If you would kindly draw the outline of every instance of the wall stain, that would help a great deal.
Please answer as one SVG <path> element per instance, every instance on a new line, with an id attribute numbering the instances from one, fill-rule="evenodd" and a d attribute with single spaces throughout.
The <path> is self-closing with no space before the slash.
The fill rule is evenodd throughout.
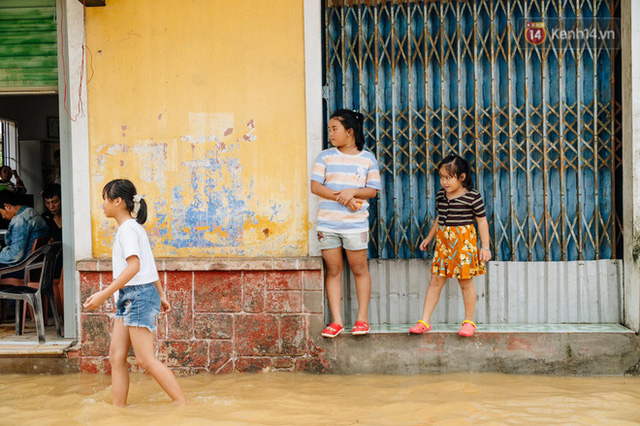
<path id="1" fill-rule="evenodd" d="M 173 138 L 132 139 L 124 143 L 103 144 L 96 147 L 93 181 L 96 185 L 94 195 L 101 197 L 101 184 L 115 178 L 127 178 L 132 180 L 149 205 L 149 217 L 146 227 L 155 256 L 186 256 L 217 255 L 230 256 L 259 255 L 264 256 L 303 252 L 306 248 L 305 240 L 296 237 L 297 233 L 292 233 L 291 218 L 297 214 L 298 204 L 291 202 L 274 201 L 274 195 L 282 189 L 274 186 L 271 194 L 260 189 L 265 178 L 261 158 L 248 153 L 245 142 L 257 139 L 254 119 L 244 121 L 247 127 L 243 136 L 235 132 L 233 113 L 190 113 L 187 131 Z M 109 253 L 116 226 L 103 217 L 101 209 L 94 211 L 94 228 L 97 253 Z M 268 165 L 267 170 L 276 166 Z"/>

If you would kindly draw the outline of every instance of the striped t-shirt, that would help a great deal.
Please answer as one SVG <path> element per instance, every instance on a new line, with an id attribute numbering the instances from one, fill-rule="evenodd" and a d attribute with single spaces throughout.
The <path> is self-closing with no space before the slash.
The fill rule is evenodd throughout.
<path id="1" fill-rule="evenodd" d="M 484 204 L 481 196 L 478 191 L 473 189 L 468 191 L 461 196 L 451 199 L 447 199 L 445 190 L 442 187 L 437 194 L 436 199 L 436 208 L 438 216 L 438 224 L 442 226 L 461 226 L 473 224 L 475 217 L 485 217 L 486 215 Z"/>
<path id="2" fill-rule="evenodd" d="M 331 148 L 323 151 L 318 157 L 313 167 L 311 180 L 319 182 L 331 190 L 336 191 L 347 189 L 373 188 L 377 190 L 381 190 L 380 176 L 376 159 L 372 153 L 364 150 L 354 156 L 342 153 L 336 148 Z M 368 208 L 369 204 L 365 201 L 359 210 L 353 212 L 347 207 L 336 201 L 320 198 L 317 219 L 317 231 L 355 233 L 368 231 L 369 226 L 368 219 Z"/>

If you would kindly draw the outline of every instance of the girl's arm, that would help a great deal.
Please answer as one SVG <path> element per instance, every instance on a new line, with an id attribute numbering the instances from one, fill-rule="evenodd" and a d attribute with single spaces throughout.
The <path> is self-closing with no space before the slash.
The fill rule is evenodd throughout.
<path id="1" fill-rule="evenodd" d="M 337 197 L 333 191 L 318 181 L 312 180 L 310 185 L 310 189 L 312 193 L 320 197 L 333 201 L 337 201 Z"/>
<path id="2" fill-rule="evenodd" d="M 123 271 L 108 287 L 101 291 L 95 293 L 88 298 L 84 303 L 84 307 L 89 310 L 93 310 L 97 309 L 115 292 L 126 285 L 140 270 L 140 260 L 135 254 L 126 258 L 127 265 Z"/>
<path id="3" fill-rule="evenodd" d="M 377 194 L 378 190 L 371 188 L 359 188 L 357 189 L 347 189 L 339 191 L 334 192 L 337 198 L 338 202 L 344 205 L 354 212 L 360 209 L 362 205 L 362 201 L 367 199 L 374 198 Z"/>
<path id="4" fill-rule="evenodd" d="M 479 260 L 484 263 L 488 262 L 492 256 L 490 248 L 490 238 L 488 222 L 486 216 L 481 217 L 476 218 L 478 225 L 478 232 L 480 237 L 481 243 L 481 247 L 480 251 Z"/>
<path id="5" fill-rule="evenodd" d="M 163 313 L 167 313 L 171 311 L 171 307 L 165 294 L 161 284 L 159 280 L 157 280 L 154 284 L 160 296 L 161 304 L 161 312 Z"/>
<path id="6" fill-rule="evenodd" d="M 434 223 L 427 236 L 421 243 L 419 247 L 421 251 L 426 251 L 427 247 L 436 234 L 438 226 L 438 222 L 439 216 L 437 216 Z"/>
<path id="7" fill-rule="evenodd" d="M 358 200 L 370 199 L 376 197 L 378 190 L 371 188 L 347 189 L 339 191 L 334 191 L 317 181 L 311 181 L 311 185 L 310 188 L 312 193 L 326 199 L 338 202 L 353 211 L 357 211 L 361 207 L 361 203 L 357 206 Z"/>

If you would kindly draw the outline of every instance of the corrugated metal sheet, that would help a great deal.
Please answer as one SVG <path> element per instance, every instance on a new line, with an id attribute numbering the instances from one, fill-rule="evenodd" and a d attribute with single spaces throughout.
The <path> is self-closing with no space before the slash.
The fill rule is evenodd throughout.
<path id="1" fill-rule="evenodd" d="M 581 323 L 622 323 L 622 260 L 598 260 L 593 261 L 543 262 L 489 262 L 487 274 L 474 280 L 478 296 L 475 319 L 479 323 L 534 324 Z M 372 293 L 369 314 L 370 324 L 411 324 L 421 317 L 425 295 L 430 275 L 430 262 L 412 259 L 402 260 L 369 260 L 372 279 Z M 459 323 L 464 317 L 464 309 L 460 289 L 457 280 L 449 280 L 443 289 L 439 303 L 432 318 L 432 323 Z M 354 321 L 357 310 L 357 302 L 353 275 L 349 273 L 343 284 L 343 308 L 346 323 Z"/>
<path id="2" fill-rule="evenodd" d="M 58 83 L 57 67 L 56 0 L 0 0 L 0 92 L 56 92 Z"/>

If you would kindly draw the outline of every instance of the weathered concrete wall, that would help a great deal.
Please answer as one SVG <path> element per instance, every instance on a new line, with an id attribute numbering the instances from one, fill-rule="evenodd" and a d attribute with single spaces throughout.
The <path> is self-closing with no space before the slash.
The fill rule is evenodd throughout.
<path id="1" fill-rule="evenodd" d="M 390 334 L 376 334 L 366 337 L 342 336 L 331 341 L 320 341 L 318 354 L 327 371 L 340 374 L 416 374 L 420 373 L 435 374 L 454 372 L 495 372 L 515 374 L 600 375 L 638 374 L 640 340 L 634 333 L 484 333 L 480 331 L 471 338 L 463 338 L 454 333 L 431 333 L 419 336 L 398 333 Z"/>
<path id="2" fill-rule="evenodd" d="M 168 314 L 159 316 L 156 344 L 158 355 L 170 368 L 187 373 L 204 372 L 223 373 L 237 371 L 260 371 L 266 368 L 293 371 L 319 371 L 323 368 L 315 354 L 315 341 L 319 340 L 323 322 L 323 298 L 321 272 L 321 260 L 317 258 L 285 259 L 263 259 L 248 260 L 230 259 L 206 260 L 169 259 L 157 262 L 172 310 Z M 109 372 L 108 351 L 115 308 L 111 298 L 99 311 L 82 311 L 81 316 L 81 334 L 80 367 L 83 372 Z M 111 261 L 79 261 L 82 300 L 111 283 Z"/>
<path id="3" fill-rule="evenodd" d="M 102 186 L 109 180 L 120 177 L 131 178 L 150 205 L 150 219 L 147 226 L 155 255 L 160 257 L 211 256 L 303 256 L 308 254 L 308 190 L 305 133 L 304 43 L 303 3 L 298 0 L 281 0 L 277 5 L 259 0 L 234 1 L 206 0 L 185 3 L 166 0 L 111 0 L 106 7 L 88 9 L 86 13 L 87 45 L 92 54 L 88 99 L 90 142 L 93 256 L 109 255 L 115 225 L 105 220 L 100 207 Z"/>

